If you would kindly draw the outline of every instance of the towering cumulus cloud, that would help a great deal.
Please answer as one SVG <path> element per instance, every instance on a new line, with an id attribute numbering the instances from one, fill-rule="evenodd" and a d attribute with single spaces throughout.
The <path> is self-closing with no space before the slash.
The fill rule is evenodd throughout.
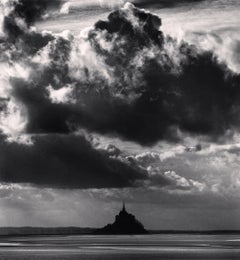
<path id="1" fill-rule="evenodd" d="M 204 51 L 183 41 L 179 42 L 171 37 L 164 35 L 160 29 L 161 19 L 152 13 L 139 9 L 128 3 L 122 8 L 111 13 L 105 21 L 97 21 L 93 28 L 83 31 L 79 36 L 66 32 L 55 34 L 48 32 L 37 32 L 33 26 L 35 21 L 43 16 L 46 11 L 58 7 L 63 2 L 57 1 L 20 0 L 6 3 L 3 22 L 3 35 L 0 45 L 1 51 L 0 58 L 2 70 L 1 79 L 1 101 L 0 128 L 4 136 L 1 140 L 1 180 L 7 182 L 29 182 L 42 185 L 76 187 L 114 187 L 132 186 L 151 177 L 145 167 L 129 160 L 126 155 L 112 155 L 98 148 L 90 141 L 76 134 L 81 128 L 90 133 L 94 132 L 102 135 L 115 136 L 144 145 L 152 145 L 160 140 L 177 141 L 181 138 L 179 132 L 192 135 L 199 134 L 214 138 L 222 137 L 228 129 L 239 130 L 240 99 L 239 74 L 230 70 L 227 63 L 219 63 L 217 55 L 210 51 Z M 172 181 L 165 175 L 158 180 L 160 185 L 169 185 Z M 21 172 L 15 170 L 10 160 L 16 161 L 16 166 Z M 34 170 L 35 165 L 39 165 L 38 170 Z"/>

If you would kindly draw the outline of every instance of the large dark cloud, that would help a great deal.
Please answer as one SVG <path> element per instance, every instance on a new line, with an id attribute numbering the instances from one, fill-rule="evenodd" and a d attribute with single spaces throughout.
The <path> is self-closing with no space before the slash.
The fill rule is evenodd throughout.
<path id="1" fill-rule="evenodd" d="M 240 80 L 240 76 L 230 72 L 225 64 L 220 64 L 213 52 L 200 51 L 195 47 L 184 42 L 180 44 L 170 37 L 164 37 L 159 28 L 161 20 L 156 16 L 138 9 L 128 4 L 124 9 L 118 10 L 110 14 L 107 21 L 101 21 L 97 22 L 94 29 L 89 32 L 88 39 L 94 52 L 102 59 L 107 69 L 111 72 L 112 82 L 108 83 L 102 76 L 89 76 L 91 68 L 86 66 L 82 68 L 84 77 L 73 78 L 69 66 L 69 57 L 72 47 L 70 41 L 60 37 L 51 42 L 49 54 L 51 62 L 43 69 L 35 71 L 28 82 L 20 82 L 13 79 L 14 88 L 13 95 L 27 106 L 29 116 L 28 132 L 34 133 L 62 132 L 66 133 L 70 132 L 75 128 L 81 127 L 104 134 L 112 134 L 147 145 L 152 144 L 160 139 L 177 140 L 176 128 L 194 134 L 203 134 L 216 138 L 232 127 L 239 127 L 239 99 L 240 91 L 238 87 Z M 52 103 L 49 98 L 47 88 L 49 84 L 56 90 L 68 84 L 74 86 L 75 104 L 64 103 L 60 104 Z M 104 42 L 112 47 L 109 49 L 105 48 L 100 44 Z"/>
<path id="2" fill-rule="evenodd" d="M 136 182 L 148 178 L 147 172 L 136 165 L 131 165 L 126 162 L 122 161 L 116 156 L 114 156 L 106 150 L 94 148 L 89 141 L 82 136 L 72 136 L 48 135 L 34 138 L 34 145 L 29 146 L 13 143 L 9 144 L 1 140 L 0 147 L 0 182 L 23 183 L 31 183 L 37 185 L 48 187 L 63 188 L 85 188 L 130 187 L 136 185 Z"/>
<path id="3" fill-rule="evenodd" d="M 126 4 L 124 8 L 111 13 L 106 21 L 98 21 L 84 40 L 77 41 L 74 37 L 66 38 L 59 36 L 47 41 L 48 45 L 40 50 L 46 53 L 49 61 L 45 64 L 32 62 L 33 70 L 27 82 L 15 78 L 11 81 L 13 88 L 11 95 L 26 107 L 28 119 L 26 131 L 30 133 L 68 133 L 77 128 L 83 128 L 103 134 L 112 134 L 147 145 L 153 144 L 159 140 L 164 139 L 174 141 L 178 140 L 177 129 L 193 134 L 202 134 L 215 138 L 219 137 L 229 129 L 239 127 L 239 112 L 240 105 L 239 98 L 240 92 L 239 88 L 240 76 L 229 71 L 226 64 L 220 64 L 213 52 L 200 51 L 196 47 L 185 42 L 179 43 L 170 37 L 164 36 L 160 29 L 161 19 L 157 16 L 134 7 L 130 4 Z M 75 90 L 71 93 L 75 102 L 53 102 L 49 96 L 49 85 L 55 90 L 60 90 L 65 86 L 70 86 Z M 84 48 L 85 44 L 91 45 L 80 66 L 73 63 L 82 58 L 75 48 Z M 104 77 L 103 70 L 109 73 L 110 80 Z M 92 53 L 96 54 L 94 62 L 90 62 Z M 75 70 L 80 71 L 78 75 L 74 75 Z"/>
<path id="4" fill-rule="evenodd" d="M 129 79 L 135 73 L 140 73 L 139 80 L 136 84 L 132 86 L 133 90 L 128 90 L 128 84 L 133 82 L 121 81 L 122 93 L 134 91 L 140 95 L 130 105 L 123 102 L 108 102 L 105 106 L 101 104 L 95 111 L 110 111 L 108 124 L 102 127 L 101 131 L 116 131 L 127 138 L 143 143 L 151 143 L 163 138 L 172 138 L 174 134 L 171 129 L 176 126 L 185 131 L 198 134 L 205 134 L 215 136 L 223 133 L 234 125 L 238 127 L 239 89 L 240 77 L 227 72 L 226 65 L 218 63 L 213 52 L 199 52 L 195 47 L 183 42 L 179 46 L 169 37 L 163 38 L 159 28 L 161 21 L 155 16 L 149 13 L 145 13 L 134 8 L 133 13 L 137 22 L 138 26 L 131 20 L 127 20 L 124 11 L 116 11 L 110 15 L 107 22 L 97 22 L 95 31 L 90 35 L 95 47 L 98 43 L 92 35 L 98 35 L 99 30 L 107 30 L 106 41 L 112 40 L 113 47 L 109 53 L 104 53 L 106 63 L 112 67 L 115 73 L 115 77 L 119 80 L 119 74 L 127 74 Z M 154 56 L 145 58 L 141 68 L 134 67 L 132 60 L 138 55 L 143 55 L 146 48 L 151 49 L 152 45 L 159 50 Z M 165 50 L 170 46 L 176 49 L 180 58 L 179 73 L 172 72 L 176 65 L 174 59 Z M 97 52 L 102 54 L 101 49 Z M 96 129 L 99 129 L 97 124 Z"/>

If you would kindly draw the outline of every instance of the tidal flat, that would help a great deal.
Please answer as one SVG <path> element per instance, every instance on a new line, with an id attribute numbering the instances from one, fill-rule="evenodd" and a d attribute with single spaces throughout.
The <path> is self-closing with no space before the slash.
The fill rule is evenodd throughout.
<path id="1" fill-rule="evenodd" d="M 91 260 L 102 260 L 106 259 L 129 260 L 174 259 L 179 260 L 188 259 L 195 260 L 199 259 L 208 260 L 222 259 L 227 260 L 236 259 L 240 259 L 240 235 L 210 235 L 172 234 L 168 235 L 164 234 L 157 234 L 155 235 L 147 235 L 119 236 L 115 235 L 107 236 L 103 235 L 95 236 L 91 235 L 71 236 L 13 236 L 0 238 L 0 260 L 14 259 L 25 260 L 57 259 L 62 260 L 68 259 Z"/>

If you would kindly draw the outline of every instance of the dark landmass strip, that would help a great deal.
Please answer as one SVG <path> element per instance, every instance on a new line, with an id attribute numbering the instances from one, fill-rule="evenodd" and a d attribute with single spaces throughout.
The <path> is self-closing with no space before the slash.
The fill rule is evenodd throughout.
<path id="1" fill-rule="evenodd" d="M 149 234 L 191 234 L 196 235 L 194 234 L 205 235 L 226 235 L 231 234 L 240 235 L 240 230 L 148 230 Z"/>
<path id="2" fill-rule="evenodd" d="M 15 236 L 40 235 L 86 235 L 93 234 L 96 229 L 95 228 L 91 228 L 71 227 L 22 227 L 1 227 L 0 230 L 0 236 Z"/>
<path id="3" fill-rule="evenodd" d="M 0 236 L 29 236 L 34 235 L 32 236 L 39 235 L 95 235 L 102 234 L 101 232 L 97 232 L 102 229 L 92 228 L 69 227 L 53 227 L 49 228 L 43 227 L 0 227 Z M 158 234 L 186 234 L 213 235 L 226 235 L 231 234 L 240 235 L 240 230 L 205 230 L 201 231 L 197 230 L 147 230 L 147 234 L 151 235 Z"/>

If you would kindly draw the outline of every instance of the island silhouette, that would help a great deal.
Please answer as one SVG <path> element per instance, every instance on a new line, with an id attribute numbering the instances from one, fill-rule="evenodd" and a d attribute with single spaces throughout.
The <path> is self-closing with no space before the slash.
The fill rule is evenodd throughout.
<path id="1" fill-rule="evenodd" d="M 118 215 L 115 216 L 115 220 L 112 224 L 108 224 L 102 228 L 99 229 L 95 231 L 95 234 L 147 234 L 148 232 L 144 227 L 142 223 L 136 219 L 136 217 L 132 214 L 128 213 L 125 207 L 125 203 L 123 201 L 123 205 L 121 210 Z"/>

